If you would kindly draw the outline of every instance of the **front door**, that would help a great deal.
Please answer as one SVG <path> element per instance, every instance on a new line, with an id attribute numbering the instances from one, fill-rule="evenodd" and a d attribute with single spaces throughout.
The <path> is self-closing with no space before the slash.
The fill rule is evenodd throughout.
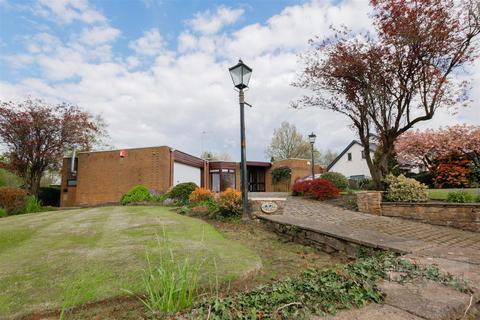
<path id="1" fill-rule="evenodd" d="M 265 192 L 265 168 L 261 167 L 248 167 L 247 171 L 248 173 L 248 186 L 249 192 Z"/>

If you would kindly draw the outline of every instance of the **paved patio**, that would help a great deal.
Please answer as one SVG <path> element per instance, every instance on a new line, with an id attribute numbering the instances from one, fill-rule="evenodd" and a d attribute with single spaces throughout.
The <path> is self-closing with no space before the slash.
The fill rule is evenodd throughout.
<path id="1" fill-rule="evenodd" d="M 393 282 L 382 283 L 381 288 L 386 294 L 385 305 L 372 305 L 366 308 L 342 312 L 328 319 L 379 319 L 379 314 L 391 319 L 460 319 L 467 308 L 475 305 L 480 299 L 480 233 L 466 231 L 395 218 L 371 215 L 347 210 L 320 202 L 299 197 L 288 197 L 283 215 L 265 215 L 259 216 L 263 221 L 288 228 L 294 228 L 301 231 L 308 241 L 313 242 L 317 239 L 334 245 L 338 243 L 340 247 L 346 243 L 376 248 L 395 251 L 404 254 L 406 258 L 411 259 L 420 264 L 435 264 L 441 270 L 466 279 L 474 291 L 474 296 L 463 294 L 451 288 L 428 282 L 411 284 L 403 286 Z"/>

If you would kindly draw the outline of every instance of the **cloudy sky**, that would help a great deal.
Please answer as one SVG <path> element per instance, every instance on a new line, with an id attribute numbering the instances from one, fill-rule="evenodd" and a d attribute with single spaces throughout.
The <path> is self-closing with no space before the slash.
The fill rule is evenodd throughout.
<path id="1" fill-rule="evenodd" d="M 36 1 L 0 0 L 0 100 L 20 100 L 28 96 L 43 98 L 54 103 L 64 101 L 78 105 L 95 114 L 101 114 L 107 122 L 112 145 L 118 148 L 167 145 L 198 156 L 203 148 L 216 152 L 227 152 L 239 160 L 239 120 L 238 99 L 227 70 L 240 58 L 254 70 L 246 98 L 255 107 L 246 109 L 248 159 L 263 160 L 265 146 L 269 143 L 274 128 L 286 120 L 294 124 L 305 135 L 313 131 L 317 134 L 317 148 L 340 152 L 355 136 L 343 116 L 317 109 L 291 110 L 288 104 L 302 93 L 290 85 L 300 68 L 298 54 L 307 48 L 307 41 L 314 36 L 330 36 L 329 26 L 346 25 L 356 31 L 371 29 L 368 1 L 306 1 L 284 0 L 219 1 L 127 0 L 40 0 Z M 430 122 L 421 127 L 435 127 L 457 123 L 480 123 L 480 62 L 471 67 L 464 75 L 473 79 L 472 106 L 454 113 L 441 112 Z"/>

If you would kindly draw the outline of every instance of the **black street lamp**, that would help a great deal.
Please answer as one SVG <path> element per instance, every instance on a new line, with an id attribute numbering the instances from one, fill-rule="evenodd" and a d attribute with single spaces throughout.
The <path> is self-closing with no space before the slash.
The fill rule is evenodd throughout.
<path id="1" fill-rule="evenodd" d="M 312 159 L 311 163 L 312 179 L 313 180 L 315 179 L 314 166 L 314 145 L 316 137 L 316 135 L 312 132 L 309 136 L 308 134 L 309 141 L 311 145 L 311 151 Z"/>
<path id="2" fill-rule="evenodd" d="M 242 197 L 243 215 L 244 220 L 249 218 L 248 207 L 248 188 L 247 175 L 246 152 L 245 125 L 244 112 L 244 108 L 245 102 L 244 93 L 243 89 L 247 88 L 251 77 L 252 69 L 243 63 L 241 59 L 237 64 L 229 69 L 230 74 L 235 87 L 239 90 L 240 118 L 241 147 L 241 164 L 240 168 L 241 174 L 241 189 Z"/>

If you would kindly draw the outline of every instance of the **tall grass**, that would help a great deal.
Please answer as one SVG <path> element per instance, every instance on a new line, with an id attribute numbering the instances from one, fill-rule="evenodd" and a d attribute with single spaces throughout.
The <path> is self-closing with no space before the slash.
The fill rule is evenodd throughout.
<path id="1" fill-rule="evenodd" d="M 33 196 L 29 196 L 26 201 L 24 211 L 24 213 L 33 213 L 42 211 L 42 207 L 41 202 L 37 197 Z"/>
<path id="2" fill-rule="evenodd" d="M 166 257 L 162 257 L 160 262 L 157 266 L 153 266 L 148 253 L 147 256 L 147 268 L 144 272 L 143 277 L 143 286 L 145 290 L 145 295 L 139 298 L 148 311 L 153 314 L 164 313 L 174 313 L 192 306 L 193 302 L 198 290 L 198 275 L 201 263 L 191 264 L 187 258 L 181 262 L 176 261 L 172 252 L 170 249 L 170 254 Z"/>

